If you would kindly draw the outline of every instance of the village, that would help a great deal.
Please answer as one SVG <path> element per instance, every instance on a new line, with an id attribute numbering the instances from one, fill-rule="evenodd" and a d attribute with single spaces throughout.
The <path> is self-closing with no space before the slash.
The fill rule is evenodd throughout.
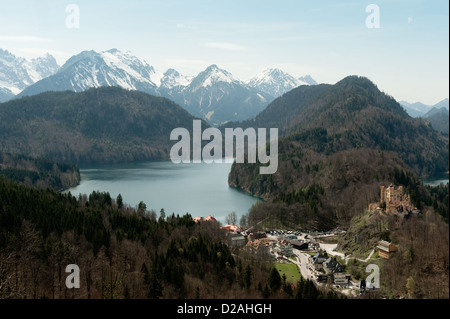
<path id="1" fill-rule="evenodd" d="M 398 249 L 395 244 L 384 240 L 379 240 L 365 259 L 356 258 L 337 250 L 337 236 L 346 232 L 338 228 L 332 231 L 324 232 L 299 231 L 279 229 L 260 231 L 245 230 L 233 224 L 220 227 L 227 231 L 227 242 L 232 250 L 242 250 L 249 254 L 253 254 L 263 261 L 279 264 L 288 263 L 296 265 L 298 270 L 299 276 L 312 281 L 318 286 L 325 286 L 338 291 L 350 297 L 355 297 L 371 289 L 379 288 L 375 284 L 364 279 L 356 280 L 349 274 L 347 266 L 350 260 L 355 259 L 365 264 L 369 264 L 374 255 L 378 258 L 389 259 Z M 368 210 L 370 214 L 380 214 L 391 215 L 395 217 L 395 228 L 399 227 L 404 219 L 421 212 L 411 205 L 409 196 L 402 186 L 391 185 L 380 187 L 380 201 L 369 204 Z M 195 217 L 194 222 L 211 220 L 215 221 L 215 217 L 209 216 L 205 218 Z"/>

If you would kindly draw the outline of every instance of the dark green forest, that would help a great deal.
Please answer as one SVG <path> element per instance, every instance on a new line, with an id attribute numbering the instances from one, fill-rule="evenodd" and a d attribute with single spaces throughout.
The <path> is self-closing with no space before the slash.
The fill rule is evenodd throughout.
<path id="1" fill-rule="evenodd" d="M 193 117 L 174 103 L 166 99 L 117 88 L 97 88 L 80 93 L 66 92 L 49 92 L 0 104 L 0 254 L 0 298 L 258 298 L 340 298 L 333 291 L 319 289 L 311 282 L 303 279 L 294 285 L 287 284 L 270 262 L 264 261 L 261 256 L 234 249 L 228 245 L 227 233 L 213 221 L 194 223 L 190 215 L 178 216 L 148 210 L 142 201 L 136 208 L 125 205 L 126 199 L 98 191 L 76 197 L 60 191 L 77 184 L 80 179 L 78 164 L 131 162 L 146 160 L 167 159 L 171 145 L 170 132 L 177 127 L 191 128 Z M 393 98 L 383 93 L 368 79 L 350 76 L 334 85 L 300 86 L 272 102 L 257 118 L 241 123 L 228 123 L 226 127 L 278 127 L 280 134 L 278 171 L 271 175 L 260 175 L 258 164 L 233 164 L 228 180 L 229 185 L 263 198 L 263 202 L 253 207 L 243 221 L 256 230 L 271 227 L 308 230 L 329 230 L 337 227 L 350 231 L 340 244 L 343 250 L 353 252 L 381 238 L 396 241 L 402 252 L 382 267 L 386 274 L 398 274 L 385 280 L 384 297 L 403 297 L 408 282 L 408 296 L 424 298 L 448 296 L 448 291 L 440 286 L 441 281 L 448 278 L 448 223 L 449 211 L 448 184 L 436 187 L 424 186 L 421 180 L 425 177 L 448 171 L 448 136 L 435 131 L 427 121 L 410 118 Z M 390 218 L 381 219 L 367 214 L 368 203 L 379 201 L 379 186 L 393 184 L 405 186 L 412 202 L 422 213 L 405 221 L 401 229 L 393 229 Z M 65 284 L 67 264 L 78 264 L 81 272 L 81 289 L 68 289 Z M 355 234 L 368 239 L 355 248 Z M 420 286 L 413 290 L 411 282 L 415 282 Z"/>
<path id="2" fill-rule="evenodd" d="M 0 175 L 0 298 L 7 298 L 212 298 L 339 298 L 335 293 L 319 290 L 310 282 L 304 280 L 292 287 L 271 273 L 273 266 L 250 257 L 233 253 L 226 244 L 225 231 L 221 230 L 217 222 L 194 223 L 189 213 L 183 216 L 159 216 L 153 211 L 147 211 L 144 204 L 134 209 L 123 204 L 121 196 L 115 199 L 107 193 L 97 192 L 76 198 L 69 193 L 65 194 L 48 189 L 40 189 L 9 180 Z M 79 289 L 68 289 L 65 284 L 65 267 L 69 264 L 76 264 L 80 267 L 81 284 Z"/>
<path id="3" fill-rule="evenodd" d="M 254 206 L 244 219 L 246 226 L 264 230 L 279 228 L 326 231 L 339 228 L 347 231 L 339 240 L 339 249 L 347 254 L 361 254 L 365 258 L 380 239 L 394 241 L 401 251 L 388 261 L 377 261 L 381 269 L 384 286 L 369 296 L 375 298 L 448 298 L 448 259 L 449 185 L 427 186 L 422 183 L 422 179 L 428 176 L 448 172 L 449 155 L 448 148 L 448 136 L 436 131 L 424 120 L 411 118 L 394 99 L 379 91 L 367 78 L 347 77 L 336 84 L 296 88 L 276 100 L 253 120 L 237 125 L 281 128 L 282 137 L 279 141 L 279 154 L 278 171 L 272 175 L 259 175 L 259 164 L 234 164 L 229 175 L 229 185 L 266 199 L 262 203 Z M 393 216 L 368 213 L 368 204 L 380 201 L 380 185 L 404 185 L 412 204 L 421 212 L 416 216 L 405 218 L 400 227 L 396 224 Z M 347 270 L 358 269 L 353 263 Z M 364 271 L 361 265 L 358 271 Z"/>
<path id="4" fill-rule="evenodd" d="M 377 201 L 380 186 L 395 183 L 407 186 L 415 205 L 419 208 L 431 206 L 432 196 L 420 184 L 420 178 L 448 171 L 449 156 L 448 147 L 448 137 L 434 130 L 424 120 L 411 118 L 395 100 L 382 92 L 367 78 L 350 76 L 333 85 L 324 85 L 309 87 L 301 86 L 287 93 L 272 103 L 253 120 L 240 124 L 264 127 L 282 127 L 282 137 L 278 142 L 279 160 L 277 173 L 270 175 L 259 175 L 259 164 L 234 164 L 229 175 L 229 184 L 268 200 L 250 213 L 250 220 L 263 220 L 267 215 L 276 216 L 286 226 L 325 230 L 340 226 L 345 229 L 353 216 L 361 214 L 370 202 Z M 442 204 L 437 210 L 448 222 L 448 205 Z"/>
<path id="5" fill-rule="evenodd" d="M 6 176 L 7 178 L 21 182 L 41 188 L 51 188 L 57 190 L 63 190 L 76 185 L 80 182 L 81 179 L 78 166 L 74 164 L 68 163 L 55 162 L 42 158 L 34 158 L 18 154 L 10 154 L 0 152 L 0 175 Z"/>
<path id="6" fill-rule="evenodd" d="M 0 104 L 0 151 L 56 161 L 81 164 L 129 162 L 146 160 L 169 159 L 170 148 L 173 143 L 170 139 L 170 132 L 176 127 L 192 128 L 193 117 L 178 105 L 167 99 L 153 96 L 137 91 L 131 91 L 115 87 L 103 87 L 80 92 L 47 92 L 29 97 L 25 97 Z"/>
<path id="7" fill-rule="evenodd" d="M 284 138 L 278 142 L 283 143 L 299 142 L 302 147 L 324 155 L 330 155 L 345 150 L 357 148 L 367 148 L 394 152 L 418 175 L 422 177 L 438 174 L 448 171 L 449 155 L 448 151 L 449 141 L 448 136 L 434 130 L 428 122 L 418 118 L 411 118 L 401 106 L 390 96 L 382 92 L 368 78 L 353 76 L 348 76 L 334 85 L 301 86 L 285 94 L 274 101 L 254 119 L 245 122 L 228 124 L 243 127 L 275 127 L 279 129 L 279 135 Z M 287 149 L 280 147 L 280 156 L 284 159 L 290 158 L 298 151 L 291 146 Z"/>

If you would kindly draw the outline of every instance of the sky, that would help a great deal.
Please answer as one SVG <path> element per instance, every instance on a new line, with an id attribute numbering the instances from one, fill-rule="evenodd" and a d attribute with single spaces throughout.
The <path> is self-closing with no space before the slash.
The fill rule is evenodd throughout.
<path id="1" fill-rule="evenodd" d="M 278 68 L 296 77 L 310 74 L 317 82 L 334 84 L 348 75 L 366 76 L 383 91 L 399 101 L 419 102 L 432 105 L 449 96 L 449 4 L 447 0 L 369 0 L 334 1 L 266 0 L 145 0 L 120 1 L 116 0 L 18 0 L 10 1 L 0 0 L 0 47 L 18 56 L 29 59 L 51 53 L 61 66 L 68 58 L 85 50 L 105 51 L 114 48 L 130 52 L 161 71 L 174 68 L 184 75 L 194 76 L 213 63 L 228 71 L 236 78 L 244 81 L 267 68 Z"/>

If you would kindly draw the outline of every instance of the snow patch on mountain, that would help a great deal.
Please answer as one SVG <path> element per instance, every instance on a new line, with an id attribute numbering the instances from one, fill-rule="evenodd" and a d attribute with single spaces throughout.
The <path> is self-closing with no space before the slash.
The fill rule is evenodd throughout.
<path id="1" fill-rule="evenodd" d="M 204 71 L 199 73 L 195 78 L 195 82 L 191 82 L 195 86 L 194 90 L 201 87 L 206 88 L 213 86 L 220 83 L 229 83 L 227 84 L 236 83 L 242 83 L 239 81 L 234 79 L 232 75 L 227 71 L 219 68 L 217 65 L 214 64 L 210 66 Z"/>
<path id="2" fill-rule="evenodd" d="M 282 70 L 275 68 L 269 68 L 256 75 L 250 79 L 247 83 L 250 87 L 254 88 L 271 95 L 271 96 L 276 97 L 280 96 L 289 91 L 301 85 L 311 85 L 308 82 L 297 79 L 289 74 L 282 71 Z"/>
<path id="3" fill-rule="evenodd" d="M 71 90 L 77 92 L 86 90 L 92 87 L 109 86 L 118 86 L 126 89 L 142 91 L 149 94 L 161 96 L 168 98 L 179 104 L 192 114 L 205 119 L 214 124 L 220 124 L 229 121 L 241 121 L 255 116 L 260 112 L 274 99 L 300 85 L 312 85 L 316 83 L 309 75 L 298 79 L 278 69 L 268 69 L 253 77 L 250 81 L 244 82 L 233 77 L 231 73 L 213 64 L 195 76 L 184 76 L 174 69 L 169 69 L 163 72 L 155 68 L 142 59 L 138 58 L 129 51 L 123 52 L 117 49 L 111 49 L 106 51 L 98 52 L 91 50 L 82 52 L 73 56 L 56 72 L 48 69 L 50 76 L 41 79 L 33 84 L 41 75 L 37 73 L 30 72 L 25 84 L 19 88 L 12 86 L 9 82 L 0 87 L 0 95 L 10 98 L 19 92 L 18 97 L 37 94 L 49 90 L 56 91 Z M 47 56 L 32 62 L 42 70 L 52 57 Z M 8 59 L 3 65 L 12 64 Z M 15 65 L 9 68 L 19 70 Z"/>
<path id="4" fill-rule="evenodd" d="M 168 69 L 163 75 L 160 80 L 160 85 L 158 86 L 168 89 L 172 89 L 176 87 L 183 87 L 188 86 L 191 82 L 193 78 L 192 76 L 184 76 L 174 69 Z"/>

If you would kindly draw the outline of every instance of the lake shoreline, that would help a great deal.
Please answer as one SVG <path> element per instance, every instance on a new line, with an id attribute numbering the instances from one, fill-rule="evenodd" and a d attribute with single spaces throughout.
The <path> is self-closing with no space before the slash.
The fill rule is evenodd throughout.
<path id="1" fill-rule="evenodd" d="M 176 164 L 166 160 L 116 164 L 99 164 L 80 167 L 81 183 L 75 187 L 64 190 L 75 196 L 82 194 L 89 196 L 92 191 L 109 192 L 113 199 L 120 193 L 127 205 L 134 207 L 142 200 L 147 206 L 148 210 L 153 210 L 158 213 L 163 207 L 167 216 L 172 213 L 182 215 L 188 213 L 195 217 L 205 217 L 210 215 L 216 218 L 219 222 L 223 222 L 229 213 L 235 212 L 239 217 L 247 213 L 254 203 L 263 200 L 244 191 L 228 185 L 228 177 L 232 163 L 217 163 L 213 164 L 199 163 L 190 163 Z"/>

